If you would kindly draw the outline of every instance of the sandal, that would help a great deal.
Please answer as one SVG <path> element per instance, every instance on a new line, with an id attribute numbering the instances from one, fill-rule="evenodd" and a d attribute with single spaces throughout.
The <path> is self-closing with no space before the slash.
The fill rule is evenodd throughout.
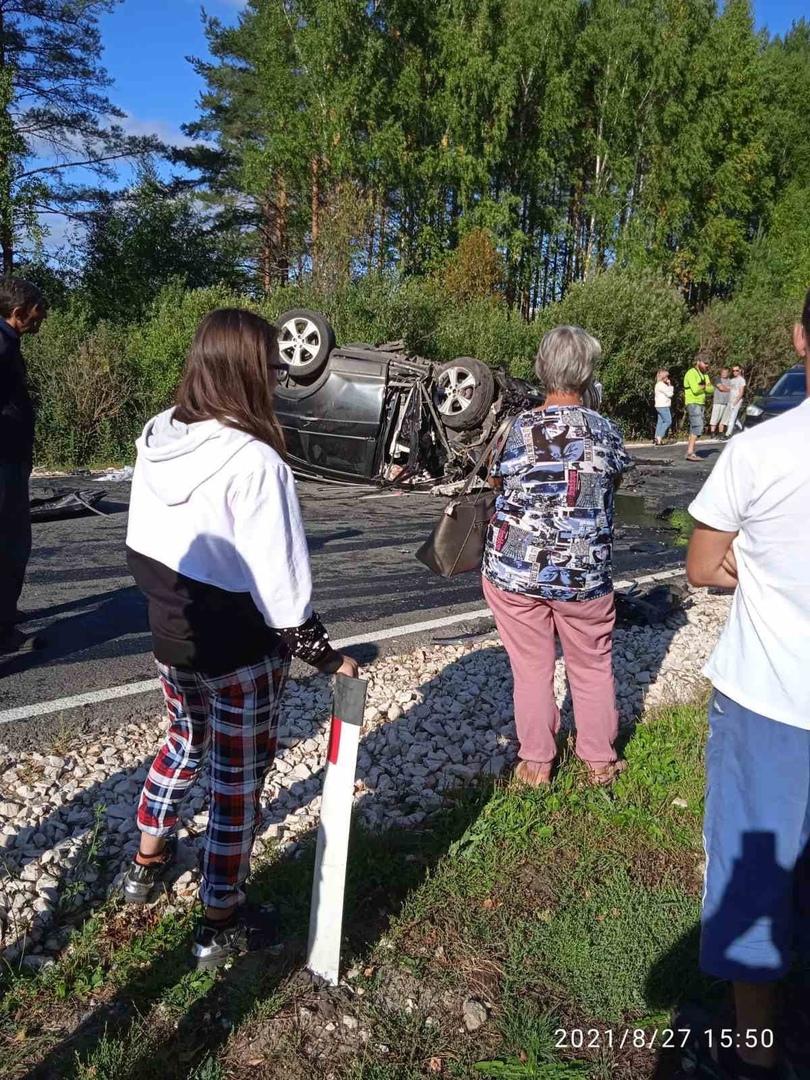
<path id="1" fill-rule="evenodd" d="M 513 778 L 516 782 L 533 787 L 540 787 L 551 783 L 554 761 L 546 762 L 538 762 L 527 760 L 520 760 L 513 773 Z"/>
<path id="2" fill-rule="evenodd" d="M 617 761 L 598 765 L 588 764 L 589 776 L 589 781 L 592 786 L 599 787 L 608 787 L 627 769 L 627 763 L 624 761 Z"/>
<path id="3" fill-rule="evenodd" d="M 685 460 L 691 462 L 700 462 L 701 459 L 695 454 L 690 455 L 686 455 Z"/>

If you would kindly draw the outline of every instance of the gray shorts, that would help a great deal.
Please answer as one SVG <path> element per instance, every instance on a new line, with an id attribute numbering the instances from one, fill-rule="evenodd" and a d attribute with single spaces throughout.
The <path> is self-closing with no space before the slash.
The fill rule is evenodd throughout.
<path id="1" fill-rule="evenodd" d="M 689 424 L 689 434 L 693 436 L 701 436 L 704 430 L 704 406 L 695 404 L 689 404 L 687 409 Z"/>

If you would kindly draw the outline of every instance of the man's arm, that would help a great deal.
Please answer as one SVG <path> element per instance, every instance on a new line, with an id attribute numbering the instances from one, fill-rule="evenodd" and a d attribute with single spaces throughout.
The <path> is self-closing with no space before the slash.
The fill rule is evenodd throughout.
<path id="1" fill-rule="evenodd" d="M 693 533 L 687 554 L 686 569 L 689 582 L 696 587 L 736 588 L 738 582 L 736 560 L 731 546 L 738 532 L 727 532 L 715 529 L 698 522 Z"/>

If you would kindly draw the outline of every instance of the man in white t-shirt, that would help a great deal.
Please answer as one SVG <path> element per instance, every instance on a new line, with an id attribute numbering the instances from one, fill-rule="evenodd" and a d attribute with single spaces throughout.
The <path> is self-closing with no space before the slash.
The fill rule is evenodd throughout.
<path id="1" fill-rule="evenodd" d="M 807 932 L 807 860 L 810 844 L 810 458 L 810 399 L 783 416 L 741 434 L 729 444 L 689 511 L 697 522 L 687 557 L 687 572 L 692 585 L 735 588 L 729 619 L 705 671 L 715 688 L 709 711 L 710 732 L 706 755 L 707 785 L 704 836 L 707 860 L 702 919 L 701 966 L 708 974 L 733 982 L 738 1036 L 733 1047 L 721 1050 L 721 1063 L 733 1077 L 765 1077 L 776 1070 L 778 1048 L 773 1045 L 777 981 L 787 973 L 800 931 Z M 810 292 L 794 332 L 795 346 L 810 370 Z"/>

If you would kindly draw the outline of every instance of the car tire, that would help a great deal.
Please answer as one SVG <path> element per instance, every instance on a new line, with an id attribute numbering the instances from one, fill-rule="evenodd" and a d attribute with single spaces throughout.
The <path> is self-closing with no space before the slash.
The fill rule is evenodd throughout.
<path id="1" fill-rule="evenodd" d="M 451 430 L 460 431 L 470 430 L 481 425 L 489 412 L 495 398 L 495 382 L 493 372 L 486 364 L 472 357 L 461 357 L 443 365 L 436 371 L 434 385 L 434 404 L 444 426 Z"/>
<path id="2" fill-rule="evenodd" d="M 291 309 L 282 313 L 277 321 L 281 362 L 289 365 L 289 378 L 295 382 L 316 377 L 324 368 L 335 345 L 335 334 L 331 325 L 322 314 L 309 309 Z"/>

